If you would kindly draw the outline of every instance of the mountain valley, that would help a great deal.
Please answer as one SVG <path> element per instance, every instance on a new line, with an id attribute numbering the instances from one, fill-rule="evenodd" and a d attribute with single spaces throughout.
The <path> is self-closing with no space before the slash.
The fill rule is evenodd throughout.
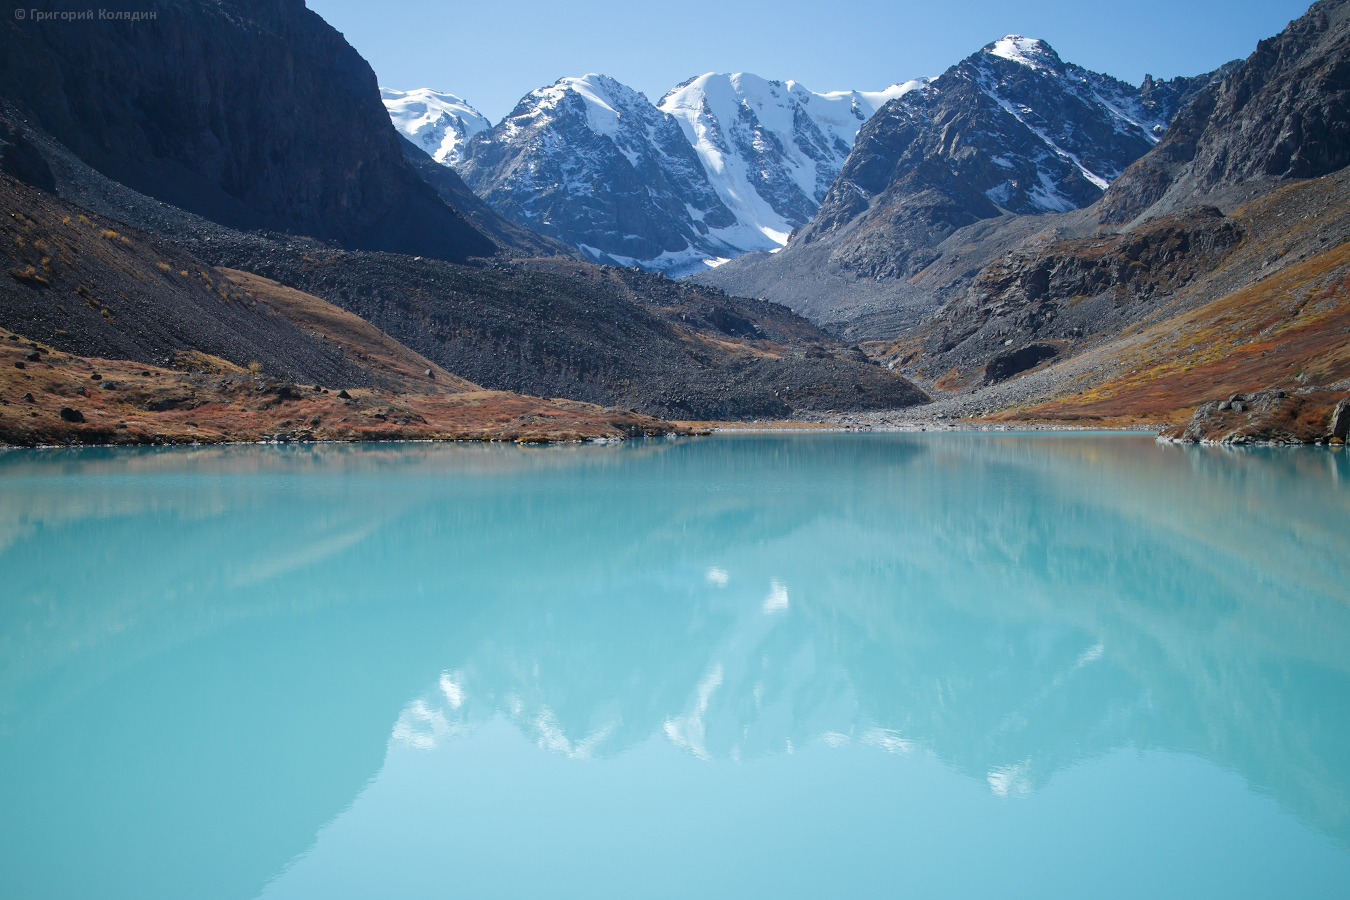
<path id="1" fill-rule="evenodd" d="M 700 419 L 787 415 L 797 404 L 821 408 L 887 408 L 926 400 L 924 393 L 780 306 L 728 297 L 716 289 L 676 285 L 661 277 L 572 262 L 568 248 L 504 220 L 469 192 L 455 174 L 401 141 L 386 117 L 379 118 L 398 156 L 386 163 L 472 239 L 441 254 L 413 255 L 362 249 L 362 243 L 269 230 L 238 230 L 239 221 L 210 206 L 193 211 L 133 189 L 93 167 L 44 130 L 22 96 L 0 110 L 10 276 L 0 281 L 0 325 L 53 352 L 173 369 L 184 355 L 202 355 L 239 371 L 257 364 L 270 378 L 390 396 L 444 392 L 450 379 L 498 393 L 520 391 L 600 405 L 584 415 L 604 420 L 618 404 L 664 416 Z M 443 374 L 432 384 L 404 384 L 292 323 L 236 275 L 256 273 L 365 317 L 392 344 Z M 554 427 L 551 417 L 512 431 L 490 416 L 487 422 L 457 421 L 453 434 L 588 434 Z M 61 434 L 103 436 L 106 430 L 67 424 Z M 418 161 L 435 168 L 437 178 L 418 177 Z M 17 384 L 0 392 L 7 403 L 20 392 Z M 644 425 L 637 431 L 670 430 L 668 425 Z"/>
<path id="2" fill-rule="evenodd" d="M 195 359 L 237 374 L 256 366 L 270 379 L 387 397 L 485 392 L 605 418 L 613 410 L 683 421 L 800 417 L 879 424 L 962 417 L 1004 422 L 1179 423 L 1214 397 L 1277 390 L 1308 397 L 1299 439 L 1316 435 L 1349 385 L 1342 246 L 1350 235 L 1350 88 L 1340 76 L 1350 44 L 1350 3 L 1324 0 L 1249 57 L 1202 75 L 1132 85 L 1063 60 L 1045 41 L 1006 34 L 936 77 L 899 82 L 881 91 L 812 92 L 796 82 L 711 73 L 687 80 L 655 102 L 608 76 L 569 77 L 530 93 L 495 127 L 458 95 L 379 87 L 367 63 L 299 0 L 183 0 L 170 26 L 132 31 L 43 30 L 6 18 L 0 141 L 8 279 L 0 279 L 0 327 L 53 353 L 189 374 Z M 363 323 L 361 351 L 323 337 L 339 314 Z M 243 66 L 255 54 L 286 58 L 296 71 Z M 454 433 L 506 434 L 500 416 Z M 655 419 L 631 419 L 619 430 L 661 431 Z M 240 108 L 249 91 L 286 99 Z M 286 119 L 277 102 L 315 112 Z"/>

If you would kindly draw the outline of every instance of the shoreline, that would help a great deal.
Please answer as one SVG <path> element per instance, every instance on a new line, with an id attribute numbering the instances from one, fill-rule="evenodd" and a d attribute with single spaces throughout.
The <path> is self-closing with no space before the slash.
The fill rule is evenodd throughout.
<path id="1" fill-rule="evenodd" d="M 239 446 L 306 446 L 416 444 L 512 444 L 523 447 L 534 447 L 588 444 L 620 444 L 635 440 L 660 440 L 742 434 L 820 434 L 915 433 L 952 434 L 999 433 L 1110 432 L 1124 434 L 1157 434 L 1157 427 L 1116 427 L 1070 426 L 1039 423 L 1021 424 L 962 422 L 926 425 L 864 427 L 804 422 L 796 420 L 755 421 L 746 422 L 673 422 L 685 430 L 659 434 L 617 437 L 605 436 L 553 439 L 527 436 L 516 438 L 487 437 L 419 438 L 415 437 L 334 439 L 327 438 L 200 441 L 167 440 L 155 442 L 80 442 L 35 444 L 29 445 L 0 442 L 0 452 L 19 450 L 65 450 L 85 448 L 167 448 Z"/>

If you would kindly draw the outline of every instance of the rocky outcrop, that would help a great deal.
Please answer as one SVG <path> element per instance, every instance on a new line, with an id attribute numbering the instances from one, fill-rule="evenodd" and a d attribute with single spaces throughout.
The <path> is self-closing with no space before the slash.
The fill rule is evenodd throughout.
<path id="1" fill-rule="evenodd" d="M 1345 398 L 1338 403 L 1331 416 L 1327 436 L 1331 440 L 1338 440 L 1343 443 L 1350 438 L 1350 398 Z"/>
<path id="2" fill-rule="evenodd" d="M 1125 224 L 1143 215 L 1168 211 L 1221 188 L 1263 181 L 1322 176 L 1350 164 L 1350 5 L 1343 0 L 1320 0 L 1276 37 L 1261 41 L 1255 52 L 1199 93 L 1193 104 L 1179 115 L 1157 148 L 1111 185 L 1099 208 L 1100 220 L 1108 224 Z"/>
<path id="3" fill-rule="evenodd" d="M 1255 392 L 1233 394 L 1226 399 L 1206 401 L 1197 408 L 1189 422 L 1166 429 L 1160 433 L 1159 440 L 1181 443 L 1262 444 L 1286 444 L 1345 443 L 1345 427 L 1338 428 L 1349 416 L 1346 411 L 1350 406 L 1350 398 L 1329 390 L 1317 388 L 1296 391 L 1274 388 Z"/>
<path id="4" fill-rule="evenodd" d="M 44 22 L 14 16 L 19 4 L 8 0 L 0 4 L 0 95 L 98 171 L 143 193 L 232 227 L 290 232 L 358 247 L 458 259 L 495 252 L 494 245 L 442 201 L 406 164 L 370 68 L 342 36 L 299 0 L 153 0 L 140 4 L 151 20 Z"/>
<path id="5" fill-rule="evenodd" d="M 971 371 L 984 364 L 1002 372 L 1003 347 L 1037 340 L 1054 339 L 1073 342 L 1139 321 L 1156 311 L 1156 305 L 1199 276 L 1211 272 L 1244 237 L 1240 227 L 1214 207 L 1201 207 L 1186 214 L 1159 218 L 1129 232 L 1028 245 L 1006 253 L 980 270 L 963 298 L 946 306 L 931 322 L 925 341 L 929 372 L 941 372 L 953 368 Z"/>
<path id="6" fill-rule="evenodd" d="M 1031 369 L 1043 362 L 1054 358 L 1059 355 L 1060 347 L 1051 344 L 1036 343 L 997 354 L 989 360 L 985 367 L 984 384 L 994 384 Z"/>
<path id="7" fill-rule="evenodd" d="M 48 192 L 55 191 L 55 177 L 40 152 L 14 123 L 0 118 L 0 170 L 24 183 Z"/>

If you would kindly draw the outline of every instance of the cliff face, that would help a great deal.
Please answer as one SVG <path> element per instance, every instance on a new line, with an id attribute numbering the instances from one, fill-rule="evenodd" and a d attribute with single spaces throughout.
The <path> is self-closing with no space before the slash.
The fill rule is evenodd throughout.
<path id="1" fill-rule="evenodd" d="M 225 225 L 299 233 L 356 247 L 457 259 L 494 253 L 494 245 L 426 186 L 405 161 L 370 67 L 339 34 L 299 0 L 151 0 L 141 5 L 156 18 L 139 22 L 19 20 L 13 0 L 0 1 L 0 91 L 45 130 L 102 173 L 135 189 Z"/>
<path id="2" fill-rule="evenodd" d="M 1193 104 L 1179 114 L 1159 145 L 1113 183 L 1100 204 L 1100 219 L 1104 224 L 1125 224 L 1144 214 L 1166 212 L 1208 192 L 1253 182 L 1318 177 L 1350 165 L 1350 5 L 1341 0 L 1322 0 L 1280 34 L 1259 43 L 1255 52 L 1236 68 L 1198 94 Z"/>

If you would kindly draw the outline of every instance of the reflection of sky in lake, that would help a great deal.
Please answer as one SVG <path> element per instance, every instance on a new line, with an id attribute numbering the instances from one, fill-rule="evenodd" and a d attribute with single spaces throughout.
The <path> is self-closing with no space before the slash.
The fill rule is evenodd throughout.
<path id="1" fill-rule="evenodd" d="M 1344 451 L 1178 449 L 1124 436 L 826 435 L 753 437 L 529 450 L 511 447 L 253 448 L 0 454 L 0 796 L 0 879 L 41 896 L 278 896 L 1096 896 L 1317 895 L 1350 877 L 1350 535 L 1350 461 Z"/>

